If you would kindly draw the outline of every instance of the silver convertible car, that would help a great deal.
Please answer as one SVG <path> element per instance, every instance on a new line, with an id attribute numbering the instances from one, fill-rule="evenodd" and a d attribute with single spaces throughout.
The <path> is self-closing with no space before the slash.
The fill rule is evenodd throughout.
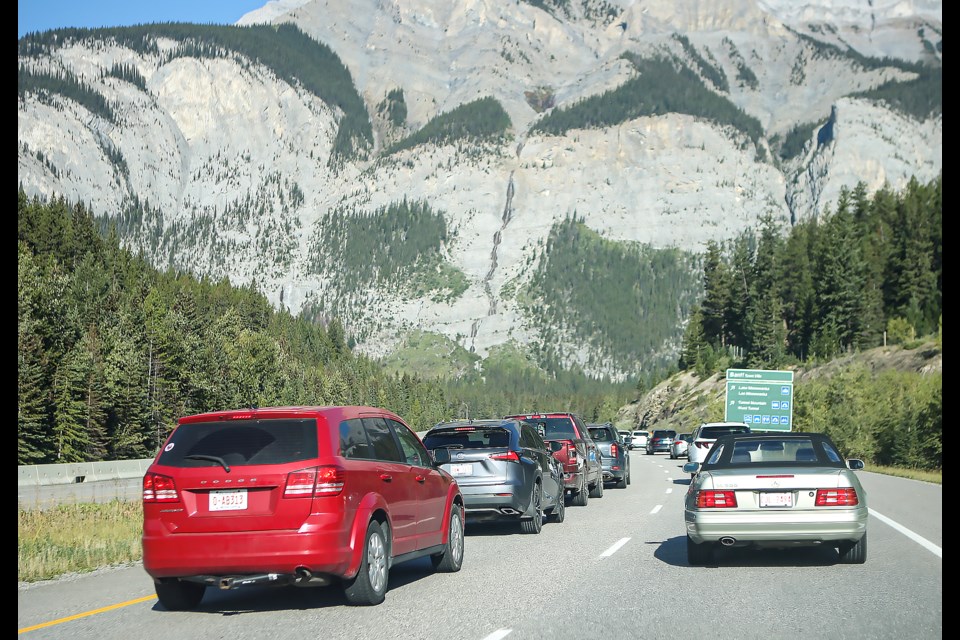
<path id="1" fill-rule="evenodd" d="M 855 471 L 863 469 L 863 461 L 856 459 L 844 459 L 828 435 L 815 433 L 726 434 L 718 438 L 702 463 L 688 462 L 682 470 L 693 475 L 685 500 L 684 516 L 686 529 L 688 562 L 693 566 L 708 563 L 716 546 L 786 548 L 801 546 L 831 546 L 838 550 L 840 563 L 864 563 L 866 559 L 868 510 L 867 497 Z"/>

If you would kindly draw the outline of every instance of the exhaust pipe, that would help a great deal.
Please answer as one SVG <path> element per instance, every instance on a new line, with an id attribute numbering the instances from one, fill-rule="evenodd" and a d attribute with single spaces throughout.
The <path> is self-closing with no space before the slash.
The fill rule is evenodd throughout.
<path id="1" fill-rule="evenodd" d="M 517 515 L 521 512 L 515 510 L 511 508 L 501 508 L 500 510 L 502 514 L 509 515 Z"/>
<path id="2" fill-rule="evenodd" d="M 728 547 L 733 546 L 736 542 L 735 538 L 729 536 L 725 536 L 720 539 L 720 543 L 724 546 Z"/>

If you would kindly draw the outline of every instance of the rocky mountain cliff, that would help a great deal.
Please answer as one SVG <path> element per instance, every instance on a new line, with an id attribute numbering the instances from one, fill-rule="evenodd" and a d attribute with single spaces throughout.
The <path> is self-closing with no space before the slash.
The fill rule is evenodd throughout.
<path id="1" fill-rule="evenodd" d="M 572 216 L 607 242 L 699 252 L 709 240 L 727 240 L 769 216 L 783 225 L 828 211 L 842 190 L 862 181 L 871 190 L 935 177 L 942 169 L 942 3 L 883 0 L 533 0 L 506 2 L 495 0 L 276 0 L 239 20 L 236 30 L 262 47 L 253 51 L 215 30 L 158 28 L 55 32 L 19 42 L 18 183 L 29 195 L 66 197 L 117 223 L 126 244 L 165 266 L 256 285 L 279 306 L 341 316 L 363 351 L 379 357 L 393 351 L 413 328 L 438 333 L 481 356 L 505 342 L 528 345 L 574 340 L 562 363 L 616 378 L 635 375 L 644 363 L 595 350 L 581 335 L 604 331 L 580 315 L 547 330 L 535 320 L 538 289 L 530 287 L 555 225 Z M 400 210 L 433 236 L 403 268 L 353 236 L 377 237 L 375 220 L 395 218 Z M 509 119 L 490 136 L 458 135 L 489 98 Z M 287 24 L 318 42 L 334 61 L 306 59 L 287 72 L 285 47 L 305 51 Z M 675 296 L 676 330 L 657 337 L 656 357 L 673 357 L 689 296 Z M 359 101 L 324 91 L 344 79 L 334 74 L 311 85 L 309 73 L 341 63 Z M 384 241 L 408 243 L 407 230 L 393 230 Z M 409 214 L 409 202 L 428 207 Z"/>

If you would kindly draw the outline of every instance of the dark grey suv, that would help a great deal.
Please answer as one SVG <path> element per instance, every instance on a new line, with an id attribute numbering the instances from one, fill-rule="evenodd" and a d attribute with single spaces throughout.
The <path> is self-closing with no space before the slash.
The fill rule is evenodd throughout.
<path id="1" fill-rule="evenodd" d="M 531 424 L 515 419 L 466 421 L 440 423 L 425 434 L 423 441 L 428 450 L 448 449 L 451 461 L 442 465 L 457 481 L 464 500 L 466 521 L 517 520 L 523 533 L 540 533 L 545 516 L 552 522 L 562 522 L 565 514 L 563 469 L 553 454 L 551 447 Z"/>
<path id="2" fill-rule="evenodd" d="M 603 479 L 604 483 L 615 483 L 616 488 L 626 488 L 630 483 L 630 458 L 627 448 L 615 427 L 611 423 L 587 425 L 591 437 L 597 445 L 601 456 Z"/>
<path id="3" fill-rule="evenodd" d="M 651 432 L 646 445 L 646 455 L 652 455 L 659 452 L 669 453 L 674 439 L 678 435 L 675 430 L 658 429 Z"/>

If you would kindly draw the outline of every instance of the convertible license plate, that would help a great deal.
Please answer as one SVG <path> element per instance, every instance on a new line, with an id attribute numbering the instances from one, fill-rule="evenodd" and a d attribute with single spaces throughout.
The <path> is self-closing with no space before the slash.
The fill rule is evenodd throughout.
<path id="1" fill-rule="evenodd" d="M 236 490 L 221 490 L 211 491 L 209 495 L 209 511 L 246 510 L 248 505 L 247 498 L 247 490 L 243 489 Z"/>
<path id="2" fill-rule="evenodd" d="M 764 492 L 760 494 L 760 507 L 793 507 L 793 494 L 789 492 L 783 493 L 778 493 Z"/>
<path id="3" fill-rule="evenodd" d="M 452 464 L 451 467 L 451 474 L 454 476 L 468 476 L 472 475 L 473 468 L 472 464 Z"/>

